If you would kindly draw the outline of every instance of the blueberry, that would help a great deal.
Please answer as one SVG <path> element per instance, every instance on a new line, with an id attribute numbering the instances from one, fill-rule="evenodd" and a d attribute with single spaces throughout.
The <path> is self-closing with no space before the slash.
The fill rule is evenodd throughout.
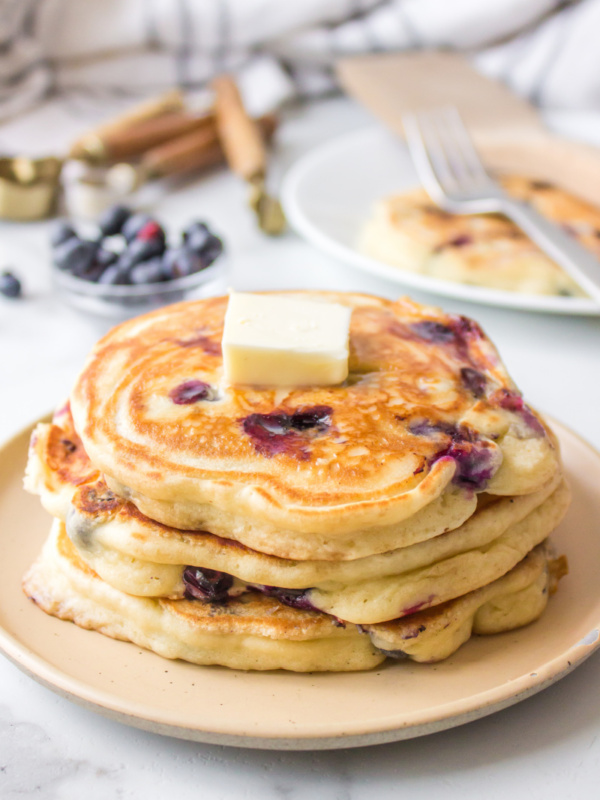
<path id="1" fill-rule="evenodd" d="M 22 289 L 20 281 L 9 271 L 5 271 L 0 274 L 0 293 L 8 298 L 16 298 L 21 295 Z"/>
<path id="2" fill-rule="evenodd" d="M 87 281 L 92 282 L 97 282 L 105 270 L 105 267 L 99 264 L 94 263 L 88 270 L 79 277 Z"/>
<path id="3" fill-rule="evenodd" d="M 285 605 L 302 610 L 317 610 L 308 598 L 309 589 L 289 589 L 265 585 L 256 584 L 251 587 L 269 597 L 274 597 Z"/>
<path id="4" fill-rule="evenodd" d="M 471 236 L 464 234 L 465 235 L 460 235 L 451 240 L 446 243 L 448 247 L 449 246 L 459 248 L 473 243 L 473 239 Z"/>
<path id="5" fill-rule="evenodd" d="M 209 240 L 212 234 L 204 223 L 198 222 L 194 222 L 186 228 L 183 233 L 183 241 L 187 248 L 195 252 L 200 252 Z"/>
<path id="6" fill-rule="evenodd" d="M 208 267 L 220 255 L 223 250 L 223 246 L 221 241 L 218 237 L 211 233 L 208 227 L 204 223 L 196 221 L 189 225 L 183 234 L 184 248 L 200 256 L 202 263 L 202 268 Z"/>
<path id="7" fill-rule="evenodd" d="M 98 224 L 103 236 L 109 236 L 121 233 L 123 227 L 132 214 L 131 210 L 127 207 L 122 205 L 113 205 L 102 214 L 99 219 Z"/>
<path id="8" fill-rule="evenodd" d="M 456 463 L 456 471 L 452 480 L 454 484 L 466 488 L 471 488 L 477 491 L 485 490 L 488 482 L 494 474 L 498 467 L 498 463 L 492 450 L 485 447 L 485 443 L 472 442 L 467 439 L 462 440 L 457 436 L 453 440 L 449 447 L 444 450 L 442 454 L 453 458 Z"/>
<path id="9" fill-rule="evenodd" d="M 163 269 L 163 273 L 166 279 L 172 279 L 178 277 L 178 271 L 177 273 L 176 263 L 183 251 L 183 248 L 168 248 L 163 255 L 162 263 Z"/>
<path id="10" fill-rule="evenodd" d="M 453 424 L 444 422 L 442 421 L 435 423 L 425 420 L 413 421 L 407 426 L 410 433 L 416 436 L 433 436 L 440 434 L 451 436 L 455 436 L 458 435 L 457 428 Z"/>
<path id="11" fill-rule="evenodd" d="M 95 261 L 98 266 L 105 268 L 115 263 L 118 259 L 118 254 L 110 250 L 101 247 L 97 252 Z"/>
<path id="12" fill-rule="evenodd" d="M 136 234 L 136 239 L 147 240 L 161 239 L 164 243 L 166 237 L 164 230 L 158 222 L 151 220 L 146 223 Z"/>
<path id="13" fill-rule="evenodd" d="M 50 236 L 51 247 L 56 248 L 64 242 L 76 236 L 76 232 L 71 224 L 64 220 L 59 220 L 53 225 Z"/>
<path id="14" fill-rule="evenodd" d="M 177 386 L 169 392 L 169 397 L 176 405 L 189 405 L 203 400 L 212 401 L 217 398 L 216 392 L 211 385 L 199 380 L 189 380 Z"/>
<path id="15" fill-rule="evenodd" d="M 463 367 L 460 372 L 461 380 L 464 386 L 477 398 L 483 397 L 486 389 L 487 379 L 485 375 L 477 370 L 469 367 Z"/>
<path id="16" fill-rule="evenodd" d="M 495 394 L 494 399 L 501 408 L 513 412 L 521 412 L 525 406 L 524 400 L 518 391 L 510 391 L 512 390 L 502 388 Z"/>
<path id="17" fill-rule="evenodd" d="M 195 230 L 199 230 L 204 231 L 208 234 L 210 232 L 208 227 L 205 223 L 198 220 L 193 220 L 183 229 L 182 234 L 182 238 L 185 243 L 189 237 Z"/>
<path id="18" fill-rule="evenodd" d="M 54 263 L 59 269 L 68 271 L 77 276 L 81 276 L 90 269 L 94 261 L 99 248 L 97 243 L 89 240 L 81 240 L 76 237 L 71 237 L 55 249 L 54 254 Z"/>
<path id="19" fill-rule="evenodd" d="M 183 247 L 170 249 L 164 254 L 163 263 L 164 274 L 169 278 L 177 278 L 192 274 L 203 269 L 203 264 L 200 256 Z"/>
<path id="20" fill-rule="evenodd" d="M 137 213 L 130 216 L 124 224 L 121 230 L 122 234 L 128 242 L 132 241 L 144 227 L 148 223 L 153 221 L 149 215 L 144 213 Z"/>
<path id="21" fill-rule="evenodd" d="M 53 264 L 60 269 L 69 269 L 69 262 L 72 253 L 76 251 L 80 241 L 77 237 L 73 237 L 66 240 L 56 247 L 53 253 Z"/>
<path id="22" fill-rule="evenodd" d="M 217 237 L 212 234 L 199 255 L 204 269 L 209 266 L 219 257 L 223 250 L 223 246 L 222 241 Z"/>
<path id="23" fill-rule="evenodd" d="M 133 266 L 130 271 L 129 277 L 132 284 L 143 284 L 160 282 L 165 280 L 162 257 L 157 257 L 144 261 Z"/>
<path id="24" fill-rule="evenodd" d="M 106 269 L 117 261 L 118 256 L 114 252 L 100 247 L 94 260 L 90 267 L 80 276 L 86 280 L 93 282 L 97 282 Z"/>
<path id="25" fill-rule="evenodd" d="M 296 410 L 292 413 L 275 411 L 267 414 L 253 413 L 241 420 L 244 432 L 252 439 L 257 452 L 268 457 L 290 450 L 290 446 L 294 444 L 299 434 L 313 430 L 316 434 L 325 433 L 331 423 L 333 409 L 328 406 L 314 406 Z"/>
<path id="26" fill-rule="evenodd" d="M 518 392 L 502 388 L 495 393 L 492 398 L 494 402 L 504 409 L 519 414 L 526 424 L 538 435 L 545 435 L 545 430 L 543 426 L 523 400 L 522 396 Z"/>
<path id="27" fill-rule="evenodd" d="M 291 416 L 291 427 L 296 430 L 300 431 L 315 428 L 321 431 L 325 430 L 330 423 L 333 410 L 330 406 L 313 406 L 305 410 L 295 410 Z"/>
<path id="28" fill-rule="evenodd" d="M 229 590 L 233 585 L 233 577 L 226 573 L 205 568 L 199 568 L 191 566 L 186 566 L 184 570 L 183 577 L 186 597 L 216 603 L 221 603 L 227 600 Z"/>
<path id="29" fill-rule="evenodd" d="M 107 267 L 100 275 L 97 280 L 98 283 L 104 285 L 121 285 L 130 284 L 128 270 L 122 268 L 118 262 Z"/>
<path id="30" fill-rule="evenodd" d="M 153 258 L 163 255 L 165 248 L 165 242 L 159 237 L 148 239 L 135 238 L 123 252 L 119 258 L 119 263 L 122 268 L 130 269 L 135 265 Z"/>
<path id="31" fill-rule="evenodd" d="M 420 322 L 412 323 L 410 326 L 415 333 L 427 341 L 435 343 L 444 343 L 453 341 L 455 338 L 455 332 L 448 326 L 438 322 L 430 320 L 425 320 Z"/>

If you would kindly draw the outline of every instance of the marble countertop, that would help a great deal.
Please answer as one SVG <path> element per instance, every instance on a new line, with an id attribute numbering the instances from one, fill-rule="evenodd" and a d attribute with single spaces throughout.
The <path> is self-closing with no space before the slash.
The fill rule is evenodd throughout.
<path id="1" fill-rule="evenodd" d="M 453 730 L 405 742 L 353 750 L 303 753 L 256 751 L 190 743 L 134 730 L 85 710 L 41 687 L 0 656 L 0 796 L 5 800 L 28 797 L 95 800 L 106 797 L 155 799 L 196 795 L 217 800 L 251 798 L 295 800 L 318 796 L 319 800 L 386 800 L 400 796 L 419 799 L 482 796 L 486 798 L 596 798 L 600 759 L 600 654 L 596 654 L 558 684 L 512 708 Z M 106 326 L 65 307 L 50 291 L 46 223 L 0 224 L 0 266 L 11 265 L 24 278 L 25 298 L 12 302 L 0 299 L 0 441 L 6 438 L 62 401 L 90 346 Z M 438 302 L 448 309 L 474 316 L 493 338 L 513 376 L 531 403 L 556 417 L 600 449 L 600 319 L 529 314 L 416 295 L 416 299 Z M 245 190 L 234 177 L 222 171 L 157 198 L 156 215 L 172 228 L 195 216 L 209 219 L 228 242 L 231 270 L 230 285 L 239 289 L 310 287 L 370 291 L 394 298 L 399 288 L 349 268 L 319 253 L 291 233 L 274 241 L 261 237 L 244 207 Z M 309 148 L 342 132 L 372 124 L 372 119 L 350 102 L 339 97 L 288 112 L 279 135 L 274 170 L 280 174 Z M 89 126 L 90 119 L 77 104 L 55 101 L 34 114 L 0 129 L 0 149 L 34 147 L 42 133 L 46 147 L 61 149 L 79 131 Z M 600 141 L 598 120 L 553 116 L 551 124 L 592 141 Z"/>

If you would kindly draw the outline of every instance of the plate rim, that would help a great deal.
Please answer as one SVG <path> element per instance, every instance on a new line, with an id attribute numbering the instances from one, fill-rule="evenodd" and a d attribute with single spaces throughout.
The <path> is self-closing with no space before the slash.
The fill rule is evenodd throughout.
<path id="1" fill-rule="evenodd" d="M 532 683 L 532 674 L 522 674 L 508 681 L 501 697 L 488 703 L 484 698 L 497 688 L 484 690 L 469 696 L 469 708 L 457 714 L 452 714 L 452 707 L 459 705 L 464 708 L 464 697 L 437 706 L 444 714 L 426 722 L 415 722 L 415 718 L 423 714 L 422 710 L 415 711 L 400 724 L 397 718 L 392 725 L 387 724 L 385 718 L 379 718 L 376 727 L 367 732 L 342 733 L 320 736 L 313 731 L 293 736 L 274 732 L 257 735 L 233 732 L 230 726 L 217 724 L 210 729 L 178 725 L 169 712 L 156 708 L 149 714 L 149 706 L 97 688 L 68 674 L 66 670 L 53 665 L 15 637 L 0 623 L 0 653 L 32 679 L 62 697 L 112 720 L 153 733 L 209 744 L 268 750 L 322 750 L 369 746 L 405 740 L 447 730 L 496 713 L 536 694 L 571 673 L 600 647 L 600 615 L 590 633 L 540 666 Z M 560 436 L 566 433 L 588 450 L 600 466 L 600 450 L 566 425 L 548 417 L 550 423 Z M 22 439 L 26 442 L 36 422 L 27 425 L 0 444 L 0 456 L 11 447 L 18 447 Z M 138 645 L 123 641 L 122 644 L 142 650 Z M 15 466 L 9 471 L 11 475 L 19 470 L 19 464 Z M 591 641 L 585 641 L 593 632 L 597 636 Z M 314 680 L 319 673 L 307 673 Z M 226 667 L 209 667 L 222 671 Z M 46 415 L 37 422 L 50 418 Z M 48 618 L 40 617 L 41 624 Z"/>
<path id="2" fill-rule="evenodd" d="M 298 198 L 298 188 L 308 174 L 333 155 L 339 155 L 340 150 L 357 145 L 359 141 L 377 137 L 389 140 L 394 138 L 392 133 L 382 126 L 370 125 L 335 137 L 314 147 L 298 159 L 285 173 L 281 184 L 280 197 L 286 218 L 295 232 L 318 249 L 339 261 L 373 276 L 379 277 L 408 289 L 488 306 L 540 313 L 585 316 L 600 316 L 600 306 L 589 298 L 565 298 L 549 295 L 533 295 L 469 285 L 410 272 L 362 254 L 357 250 L 339 242 L 325 233 L 307 217 Z M 367 153 L 377 148 L 363 147 Z"/>

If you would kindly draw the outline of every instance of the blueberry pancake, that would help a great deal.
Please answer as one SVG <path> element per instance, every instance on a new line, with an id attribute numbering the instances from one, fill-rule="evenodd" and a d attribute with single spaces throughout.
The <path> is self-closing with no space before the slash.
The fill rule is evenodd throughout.
<path id="1" fill-rule="evenodd" d="M 78 512 L 85 517 L 85 524 L 89 526 L 93 516 L 95 528 L 106 521 L 101 513 L 101 504 L 90 499 L 92 495 L 103 496 L 109 490 L 98 471 L 92 465 L 74 428 L 68 402 L 54 417 L 52 423 L 38 423 L 31 439 L 25 479 L 25 489 L 40 496 L 44 508 L 54 516 L 66 521 L 73 496 L 79 486 L 83 487 L 83 494 L 78 495 Z M 384 551 L 391 549 L 399 538 L 406 545 L 426 540 L 442 532 L 455 529 L 473 514 L 477 504 L 477 496 L 471 492 L 464 492 L 452 489 L 439 495 L 424 511 L 417 513 L 404 524 L 380 533 L 378 542 Z M 116 517 L 121 523 L 126 515 L 134 531 L 129 544 L 134 547 L 152 531 L 161 531 L 160 536 L 165 542 L 169 532 L 181 544 L 185 532 L 157 522 L 143 515 L 132 503 L 121 498 L 120 506 L 124 507 Z M 200 532 L 215 542 L 220 538 L 201 531 L 190 531 L 198 545 L 201 541 Z M 240 542 L 228 540 L 240 553 L 243 548 Z M 365 547 L 357 542 L 352 549 L 358 552 Z M 349 554 L 340 551 L 339 559 L 349 558 Z M 109 504 L 112 508 L 116 501 L 114 491 Z M 122 541 L 125 525 L 117 538 Z M 171 551 L 175 546 L 172 541 L 168 546 Z M 93 513 L 89 510 L 90 502 L 93 506 Z M 114 513 L 109 518 L 114 521 Z"/>
<path id="2" fill-rule="evenodd" d="M 133 504 L 115 495 L 102 480 L 95 480 L 81 452 L 75 461 L 81 465 L 81 480 L 68 466 L 81 446 L 66 438 L 71 425 L 65 408 L 53 425 L 41 424 L 35 432 L 29 464 L 30 488 L 46 497 L 43 481 L 31 486 L 31 475 L 50 475 L 47 484 L 63 498 L 67 491 L 58 485 L 61 475 L 69 475 L 72 496 L 65 513 L 57 515 L 66 520 L 67 532 L 83 560 L 107 583 L 131 595 L 176 598 L 186 596 L 222 600 L 250 587 L 280 598 L 284 602 L 325 611 L 354 623 L 373 623 L 397 618 L 408 610 L 436 605 L 485 585 L 507 572 L 556 527 L 568 505 L 570 495 L 559 471 L 538 491 L 512 498 L 480 494 L 477 510 L 459 526 L 438 536 L 381 554 L 337 562 L 313 560 L 295 561 L 262 553 L 205 531 L 182 531 L 154 521 L 142 515 Z M 63 451 L 64 469 L 52 446 L 56 441 L 71 443 Z M 57 422 L 65 420 L 66 432 L 61 435 Z M 55 508 L 59 504 L 45 500 L 46 507 Z"/>
<path id="3" fill-rule="evenodd" d="M 382 199 L 362 232 L 359 247 L 369 256 L 407 270 L 447 280 L 515 292 L 549 295 L 583 296 L 584 292 L 511 221 L 499 215 L 453 215 L 435 206 L 425 191 L 420 189 Z M 600 258 L 600 211 L 586 202 L 547 182 L 512 176 L 501 180 L 509 194 L 530 204 L 542 214 L 555 222 Z"/>
<path id="4" fill-rule="evenodd" d="M 474 509 L 478 492 L 512 496 L 534 492 L 551 479 L 558 469 L 558 454 L 544 421 L 524 403 L 488 338 L 473 321 L 404 300 L 394 302 L 358 294 L 310 293 L 311 298 L 351 306 L 349 378 L 339 386 L 278 389 L 224 385 L 221 340 L 227 297 L 176 305 L 120 325 L 97 344 L 77 381 L 70 400 L 75 426 L 90 459 L 116 494 L 130 500 L 144 515 L 169 526 L 190 530 L 203 529 L 280 558 L 342 560 L 377 554 L 414 542 L 413 525 L 418 526 L 420 538 L 438 535 L 463 514 L 466 496 Z"/>
<path id="5" fill-rule="evenodd" d="M 527 531 L 518 538 L 517 547 L 524 547 L 529 540 L 540 541 L 559 523 L 570 497 L 561 475 L 557 476 L 538 492 L 516 498 L 488 498 L 465 523 L 454 530 L 417 544 L 350 561 L 290 560 L 268 555 L 204 531 L 183 531 L 168 527 L 144 517 L 133 505 L 117 497 L 101 482 L 84 485 L 76 491 L 66 522 L 68 534 L 84 560 L 107 581 L 114 584 L 117 579 L 113 572 L 120 573 L 119 588 L 134 594 L 176 596 L 184 592 L 186 581 L 184 573 L 188 567 L 211 570 L 231 576 L 248 584 L 259 584 L 287 589 L 310 591 L 314 588 L 343 587 L 409 574 L 461 555 L 463 561 L 483 548 L 497 547 L 506 538 L 513 538 L 512 529 L 521 522 Z M 547 521 L 535 532 L 533 523 L 541 514 Z M 145 570 L 151 570 L 154 577 L 150 584 L 142 577 Z M 482 580 L 479 572 L 472 580 Z"/>
<path id="6" fill-rule="evenodd" d="M 380 664 L 387 656 L 432 662 L 446 658 L 466 641 L 473 632 L 481 634 L 497 633 L 525 625 L 539 617 L 565 565 L 552 559 L 546 546 L 541 544 L 510 572 L 491 585 L 436 608 L 418 612 L 397 622 L 359 627 L 311 610 L 286 607 L 273 598 L 250 591 L 219 605 L 189 600 L 161 600 L 131 596 L 106 584 L 80 559 L 65 532 L 64 525 L 56 520 L 40 557 L 26 573 L 23 584 L 25 592 L 45 612 L 117 639 L 127 640 L 167 658 L 178 658 L 198 664 L 217 664 L 244 670 L 283 669 L 302 672 L 367 670 Z"/>
<path id="7" fill-rule="evenodd" d="M 198 590 L 194 584 L 199 571 L 217 572 L 232 580 L 229 592 L 238 592 L 241 584 L 268 587 L 292 598 L 355 622 L 370 622 L 398 616 L 398 609 L 419 605 L 425 597 L 429 606 L 482 585 L 507 571 L 558 524 L 568 502 L 568 494 L 559 472 L 540 491 L 510 499 L 481 494 L 478 507 L 468 520 L 445 534 L 382 554 L 338 562 L 313 560 L 294 561 L 264 554 L 205 531 L 181 531 L 156 522 L 142 515 L 133 504 L 118 497 L 100 480 L 95 479 L 83 455 L 75 456 L 79 448 L 56 423 L 40 425 L 34 436 L 28 474 L 49 475 L 48 485 L 55 488 L 62 475 L 69 475 L 72 497 L 60 517 L 67 520 L 67 531 L 84 561 L 109 583 L 132 595 L 176 598 Z M 64 469 L 53 448 L 58 440 L 63 446 Z M 47 443 L 41 455 L 52 462 L 35 468 L 43 442 Z M 81 466 L 81 477 L 67 467 L 74 458 Z M 71 427 L 63 409 L 57 421 L 65 420 L 67 432 Z M 56 508 L 59 504 L 45 500 L 46 507 Z M 43 484 L 36 491 L 47 497 Z M 67 492 L 59 487 L 58 493 L 63 498 Z M 207 582 L 207 593 L 216 588 Z M 355 610 L 347 607 L 353 597 Z"/>
<path id="8" fill-rule="evenodd" d="M 39 424 L 32 435 L 25 485 L 56 519 L 43 553 L 24 578 L 24 591 L 48 613 L 148 648 L 164 656 L 243 669 L 356 670 L 373 668 L 389 655 L 428 662 L 445 658 L 472 635 L 512 629 L 536 619 L 546 605 L 551 574 L 558 578 L 565 568 L 550 557 L 546 539 L 565 514 L 570 499 L 555 438 L 543 419 L 525 404 L 488 338 L 473 321 L 404 300 L 394 302 L 359 294 L 295 293 L 320 302 L 335 302 L 351 308 L 349 374 L 345 382 L 325 387 L 280 387 L 232 385 L 225 380 L 221 345 L 227 297 L 175 305 L 120 325 L 98 343 L 80 374 L 70 399 L 49 423 Z"/>
<path id="9" fill-rule="evenodd" d="M 69 516 L 66 527 L 80 557 L 107 583 L 129 594 L 140 596 L 177 598 L 186 597 L 222 602 L 247 589 L 255 589 L 292 606 L 321 610 L 343 620 L 359 624 L 392 620 L 421 609 L 437 605 L 486 585 L 505 574 L 547 537 L 560 521 L 569 504 L 569 492 L 564 482 L 541 503 L 517 522 L 510 524 L 499 533 L 494 518 L 496 511 L 505 525 L 507 516 L 493 506 L 488 507 L 456 531 L 426 542 L 353 562 L 294 562 L 254 552 L 232 541 L 220 540 L 210 534 L 182 533 L 183 547 L 193 545 L 195 536 L 202 540 L 198 549 L 207 553 L 186 560 L 186 564 L 171 563 L 172 552 L 161 562 L 136 558 L 120 549 L 102 544 L 102 530 L 81 523 L 81 518 Z M 356 574 L 373 575 L 366 578 L 348 578 L 349 568 Z M 118 522 L 112 532 L 116 539 L 120 531 Z M 510 504 L 509 498 L 497 502 Z"/>
<path id="10" fill-rule="evenodd" d="M 512 570 L 494 582 L 468 594 L 441 605 L 389 623 L 362 627 L 370 636 L 373 644 L 391 657 L 406 658 L 422 662 L 440 661 L 449 656 L 474 634 L 485 635 L 502 633 L 528 624 L 538 618 L 546 607 L 549 595 L 555 593 L 559 581 L 568 571 L 565 557 L 554 558 L 553 549 L 547 542 L 535 548 Z"/>
<path id="11" fill-rule="evenodd" d="M 290 608 L 258 593 L 247 594 L 220 605 L 189 600 L 160 600 L 135 597 L 116 590 L 101 580 L 78 556 L 66 534 L 62 523 L 56 520 L 41 555 L 25 576 L 23 586 L 27 595 L 47 613 L 74 622 L 81 627 L 99 631 L 110 637 L 134 642 L 167 658 L 178 658 L 200 664 L 217 664 L 239 669 L 254 670 L 286 669 L 300 672 L 365 670 L 380 664 L 385 658 L 355 626 L 341 626 L 327 615 Z"/>
<path id="12" fill-rule="evenodd" d="M 100 473 L 91 463 L 74 428 L 70 405 L 67 403 L 55 412 L 52 423 L 39 423 L 32 433 L 24 483 L 25 488 L 32 493 L 39 495 L 44 508 L 53 516 L 65 519 L 73 493 L 78 486 L 100 478 Z"/>

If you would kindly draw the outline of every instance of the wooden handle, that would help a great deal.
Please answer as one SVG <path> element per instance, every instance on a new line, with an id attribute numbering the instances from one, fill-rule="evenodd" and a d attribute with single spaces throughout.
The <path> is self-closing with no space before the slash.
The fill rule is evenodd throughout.
<path id="1" fill-rule="evenodd" d="M 176 138 L 147 152 L 142 159 L 142 166 L 151 174 L 158 176 L 172 175 L 183 173 L 222 162 L 223 154 L 219 141 L 216 126 L 213 124 Z"/>
<path id="2" fill-rule="evenodd" d="M 137 124 L 175 112 L 183 111 L 184 105 L 183 95 L 180 90 L 174 89 L 160 96 L 137 105 L 130 110 L 89 131 L 72 144 L 69 154 L 69 158 L 99 161 L 105 160 L 103 141 L 104 137 L 113 135 Z"/>
<path id="3" fill-rule="evenodd" d="M 124 129 L 113 131 L 103 136 L 103 144 L 106 160 L 112 162 L 125 161 L 138 157 L 147 151 L 173 139 L 207 127 L 215 129 L 214 114 L 208 114 L 198 116 L 183 112 L 175 112 L 157 118 L 148 120 Z"/>
<path id="4" fill-rule="evenodd" d="M 142 160 L 142 168 L 151 175 L 162 176 L 180 174 L 209 167 L 225 162 L 225 156 L 214 117 L 209 124 L 146 152 Z M 252 123 L 256 125 L 262 140 L 268 142 L 272 137 L 277 126 L 277 118 L 273 115 L 266 115 Z"/>
<path id="5" fill-rule="evenodd" d="M 507 130 L 541 129 L 541 122 L 538 112 L 524 100 L 513 94 L 504 84 L 486 77 L 475 71 L 465 56 L 457 53 L 434 51 L 421 51 L 408 53 L 379 53 L 343 59 L 336 64 L 336 72 L 343 88 L 395 132 L 402 134 L 402 115 L 408 112 L 456 105 L 470 132 Z"/>
<path id="6" fill-rule="evenodd" d="M 600 206 L 600 150 L 590 145 L 564 139 L 546 131 L 525 136 L 521 133 L 511 136 L 482 133 L 475 136 L 475 142 L 486 165 L 496 173 L 523 175 L 551 182 L 596 206 Z"/>
<path id="7" fill-rule="evenodd" d="M 264 175 L 266 167 L 266 151 L 260 131 L 254 120 L 246 112 L 238 89 L 233 79 L 226 75 L 215 79 L 212 85 L 215 92 L 215 111 L 217 127 L 221 144 L 229 165 L 234 172 L 246 180 L 251 180 Z"/>

